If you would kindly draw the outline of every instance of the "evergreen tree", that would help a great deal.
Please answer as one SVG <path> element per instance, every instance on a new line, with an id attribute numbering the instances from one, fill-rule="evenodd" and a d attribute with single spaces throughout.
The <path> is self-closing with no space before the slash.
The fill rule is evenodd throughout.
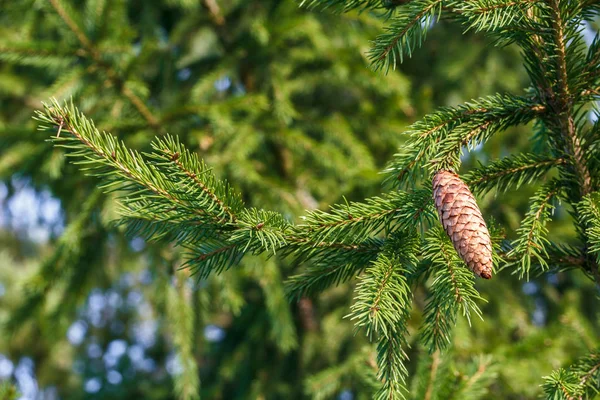
<path id="1" fill-rule="evenodd" d="M 362 131 L 364 141 L 372 140 L 373 124 L 384 124 L 393 107 L 373 108 L 371 121 L 353 120 L 342 107 L 331 123 L 349 120 L 350 129 L 329 147 L 315 145 L 330 139 L 322 137 L 319 126 L 330 117 L 319 115 L 319 105 L 293 96 L 286 78 L 267 85 L 271 107 L 265 112 L 245 96 L 250 103 L 223 116 L 214 106 L 155 116 L 135 82 L 115 76 L 136 68 L 95 49 L 102 40 L 92 41 L 88 36 L 97 28 L 93 23 L 84 31 L 76 10 L 61 2 L 49 2 L 88 61 L 102 72 L 101 78 L 124 102 L 117 106 L 98 95 L 98 90 L 84 84 L 80 90 L 89 90 L 90 98 L 81 95 L 82 110 L 95 115 L 101 129 L 142 134 L 142 138 L 118 137 L 101 131 L 71 103 L 52 102 L 36 115 L 43 128 L 52 131 L 52 140 L 90 174 L 100 178 L 104 192 L 120 198 L 121 225 L 131 235 L 184 248 L 186 262 L 181 273 L 177 254 L 153 243 L 157 280 L 166 314 L 178 327 L 172 336 L 183 368 L 174 385 L 182 398 L 194 397 L 199 383 L 193 343 L 202 302 L 223 300 L 232 309 L 241 301 L 235 285 L 248 285 L 248 276 L 261 290 L 272 326 L 267 332 L 256 307 L 242 312 L 230 330 L 239 331 L 243 339 L 225 340 L 220 368 L 234 371 L 235 380 L 207 388 L 206 397 L 255 397 L 262 393 L 290 397 L 297 388 L 269 388 L 267 382 L 240 373 L 250 365 L 234 366 L 236 350 L 262 359 L 258 365 L 271 377 L 294 372 L 269 369 L 266 348 L 252 349 L 254 335 L 270 335 L 283 356 L 298 345 L 292 320 L 279 283 L 291 260 L 298 273 L 287 280 L 287 296 L 298 301 L 297 316 L 309 340 L 315 317 L 311 298 L 321 293 L 347 305 L 346 293 L 330 289 L 359 277 L 351 308 L 326 316 L 338 325 L 344 314 L 377 345 L 375 353 L 359 339 L 319 373 L 306 380 L 306 393 L 318 398 L 331 397 L 348 384 L 357 395 L 384 398 L 483 398 L 500 375 L 510 382 L 511 371 L 500 371 L 486 355 L 465 362 L 461 338 L 471 337 L 466 322 L 493 335 L 499 327 L 478 322 L 488 311 L 479 292 L 497 292 L 500 320 L 519 321 L 510 271 L 522 280 L 557 272 L 580 283 L 579 296 L 598 291 L 599 226 L 596 125 L 586 118 L 596 95 L 598 38 L 589 48 L 582 39 L 582 25 L 599 11 L 594 2 L 544 1 L 374 1 L 312 0 L 303 5 L 348 11 L 373 9 L 387 17 L 385 32 L 378 37 L 369 55 L 376 70 L 389 70 L 421 44 L 431 26 L 452 19 L 472 30 L 488 32 L 496 43 L 519 45 L 532 84 L 522 95 L 497 94 L 432 113 L 410 127 L 407 142 L 385 167 L 387 192 L 361 201 L 343 201 L 326 211 L 310 210 L 299 224 L 290 218 L 298 208 L 316 205 L 277 202 L 286 195 L 269 182 L 274 178 L 299 182 L 307 159 L 326 171 L 348 166 L 343 188 L 355 196 L 367 193 L 360 164 L 369 153 L 352 135 Z M 464 149 L 473 150 L 506 129 L 527 123 L 533 145 L 528 151 L 476 166 L 468 165 L 461 178 L 476 196 L 522 190 L 524 185 L 540 182 L 514 239 L 507 239 L 488 218 L 497 275 L 481 286 L 464 264 L 457 239 L 450 240 L 438 224 L 430 181 L 436 171 L 461 171 Z M 63 299 L 86 293 L 78 284 L 94 277 L 85 260 L 102 258 L 102 247 L 82 245 L 78 240 L 105 195 L 93 191 L 93 180 L 87 180 L 86 204 L 61 238 L 56 251 L 40 270 L 25 304 L 8 325 L 17 328 L 26 315 L 46 301 L 53 277 L 68 270 Z M 584 398 L 599 388 L 598 358 L 594 349 L 587 355 L 581 347 L 581 360 L 546 377 L 543 388 L 548 398 Z M 202 155 L 209 163 L 214 160 L 220 174 L 215 174 L 189 146 L 203 147 L 202 140 L 179 139 L 164 132 L 165 122 L 170 132 L 196 125 L 222 129 L 221 146 Z M 567 240 L 553 237 L 549 224 L 559 200 L 567 207 L 576 236 Z M 330 189 L 339 182 L 317 185 L 318 173 L 294 191 L 297 198 L 312 191 L 324 202 L 340 196 Z M 57 54 L 13 51 L 2 54 L 11 61 L 48 63 Z M 247 160 L 276 157 L 283 170 L 253 175 Z M 187 275 L 213 286 L 213 299 L 204 291 L 190 307 Z M 217 36 L 228 17 L 210 1 L 205 3 Z M 556 325 L 539 334 L 527 336 L 530 347 L 554 334 L 565 335 L 568 330 Z M 299 92 L 319 93 L 317 85 L 307 88 L 310 76 L 298 76 Z M 297 118 L 299 104 L 314 107 L 315 120 Z M 149 147 L 136 151 L 146 132 L 158 135 Z M 577 334 L 585 338 L 599 328 L 596 319 L 588 327 L 580 327 Z M 253 130 L 272 132 L 253 145 L 249 139 Z M 580 297 L 559 303 L 577 314 Z M 235 45 L 223 42 L 223 55 L 236 57 Z M 275 80 L 285 66 L 279 65 L 261 79 Z M 394 140 L 369 143 L 375 152 L 392 144 Z M 567 329 L 583 319 L 573 315 L 562 320 Z M 343 82 L 361 88 L 359 74 L 373 76 L 357 67 L 355 83 Z M 376 101 L 366 89 L 359 97 L 365 103 Z M 505 349 L 499 351 L 518 360 L 519 350 Z M 178 92 L 182 97 L 160 101 L 175 106 L 187 92 Z M 593 333 L 582 344 L 598 346 Z M 189 111 L 202 119 L 183 122 Z M 513 373 L 523 374 L 528 365 L 517 365 Z M 202 84 L 211 86 L 219 72 Z M 304 363 L 292 358 L 282 365 Z M 256 75 L 242 85 L 252 87 Z M 582 271 L 589 283 L 576 278 Z M 300 353 L 313 361 L 312 371 L 317 357 Z M 290 142 L 280 142 L 282 131 Z M 62 162 L 60 151 L 51 151 Z M 392 73 L 384 79 L 400 79 Z M 239 40 L 247 39 L 243 28 Z"/>

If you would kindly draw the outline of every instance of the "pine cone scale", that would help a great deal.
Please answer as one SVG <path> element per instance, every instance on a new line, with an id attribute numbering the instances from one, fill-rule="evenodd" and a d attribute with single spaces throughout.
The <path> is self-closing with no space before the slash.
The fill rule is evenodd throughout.
<path id="1" fill-rule="evenodd" d="M 435 204 L 441 223 L 452 242 L 456 251 L 474 273 L 483 278 L 490 279 L 492 274 L 492 252 L 490 236 L 485 222 L 474 197 L 465 183 L 453 172 L 443 170 L 437 172 L 433 179 L 433 195 Z"/>

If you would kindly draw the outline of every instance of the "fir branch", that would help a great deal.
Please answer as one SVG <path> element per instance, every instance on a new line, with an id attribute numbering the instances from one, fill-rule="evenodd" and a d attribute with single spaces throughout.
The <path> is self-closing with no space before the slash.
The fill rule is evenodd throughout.
<path id="1" fill-rule="evenodd" d="M 451 1 L 448 6 L 453 12 L 457 13 L 467 26 L 467 30 L 473 29 L 476 31 L 497 31 L 511 25 L 516 25 L 523 20 L 527 18 L 527 11 L 541 0 L 470 0 L 468 1 Z"/>
<path id="2" fill-rule="evenodd" d="M 192 246 L 188 246 L 189 251 L 187 255 L 188 260 L 182 265 L 182 268 L 191 268 L 191 275 L 196 275 L 198 280 L 205 279 L 212 273 L 218 274 L 230 268 L 239 264 L 244 255 L 243 247 L 235 243 L 230 243 L 222 239 L 215 238 L 209 240 L 207 239 Z"/>
<path id="3" fill-rule="evenodd" d="M 596 265 L 600 263 L 600 192 L 594 192 L 585 196 L 582 200 L 576 207 L 578 214 L 581 218 L 581 222 L 585 225 L 585 233 L 587 241 L 587 251 L 596 258 Z M 597 270 L 595 274 L 599 274 Z M 596 266 L 592 266 L 594 269 Z"/>
<path id="4" fill-rule="evenodd" d="M 536 260 L 543 270 L 547 269 L 547 261 L 548 254 L 545 246 L 549 244 L 547 237 L 548 231 L 546 224 L 555 208 L 551 201 L 560 194 L 562 189 L 562 185 L 560 181 L 552 180 L 539 189 L 530 201 L 530 207 L 521 225 L 517 231 L 519 238 L 512 243 L 513 248 L 508 255 L 510 257 L 516 257 L 518 264 L 518 269 L 520 276 L 529 278 L 529 273 L 532 263 L 532 259 Z"/>
<path id="5" fill-rule="evenodd" d="M 377 378 L 382 382 L 382 386 L 373 397 L 377 400 L 405 399 L 404 393 L 406 392 L 405 383 L 408 372 L 405 366 L 405 363 L 408 357 L 403 348 L 405 341 L 403 337 L 398 335 L 393 335 L 389 337 L 382 337 L 377 346 L 377 364 L 379 367 Z"/>
<path id="6" fill-rule="evenodd" d="M 551 100 L 554 111 L 552 115 L 556 119 L 550 123 L 558 133 L 563 136 L 567 146 L 566 151 L 572 158 L 576 175 L 580 185 L 581 196 L 584 196 L 592 191 L 590 172 L 586 165 L 580 139 L 577 135 L 574 118 L 573 103 L 573 96 L 570 90 L 567 61 L 567 23 L 563 17 L 563 11 L 559 0 L 548 0 L 549 6 L 549 19 L 554 42 L 552 44 L 556 55 L 557 77 L 559 84 L 554 92 Z"/>
<path id="7" fill-rule="evenodd" d="M 524 184 L 529 184 L 541 178 L 554 167 L 565 163 L 565 160 L 561 158 L 556 159 L 538 155 L 534 153 L 526 153 L 505 158 L 494 162 L 486 166 L 483 165 L 467 174 L 464 179 L 473 193 L 484 194 L 493 189 L 499 192 L 504 192 L 508 190 L 517 190 Z"/>
<path id="8" fill-rule="evenodd" d="M 545 377 L 543 387 L 547 399 L 552 400 L 577 400 L 585 398 L 592 398 L 600 392 L 600 351 L 596 350 L 591 352 L 588 356 L 582 358 L 573 365 L 566 369 L 561 368 L 555 371 L 550 375 Z"/>
<path id="9" fill-rule="evenodd" d="M 406 332 L 406 324 L 410 311 L 410 291 L 406 277 L 411 270 L 415 268 L 418 261 L 417 256 L 421 242 L 418 236 L 406 233 L 402 233 L 386 243 L 385 249 L 365 272 L 356 288 L 355 302 L 351 308 L 350 319 L 355 321 L 356 327 L 365 327 L 367 336 L 372 339 L 374 335 L 388 337 L 392 335 L 405 336 Z"/>
<path id="10" fill-rule="evenodd" d="M 369 58 L 375 69 L 389 71 L 390 67 L 395 70 L 397 60 L 402 61 L 405 55 L 411 56 L 414 49 L 420 46 L 425 39 L 428 30 L 432 25 L 435 18 L 440 16 L 442 9 L 443 0 L 415 0 L 408 3 L 405 7 L 399 14 L 391 19 L 390 23 L 386 28 L 386 32 L 377 37 L 372 48 L 369 53 Z"/>
<path id="11" fill-rule="evenodd" d="M 389 232 L 414 226 L 421 222 L 434 218 L 434 213 L 431 202 L 429 190 L 424 189 L 409 193 L 397 191 L 388 193 L 381 197 L 372 197 L 360 203 L 356 202 L 334 205 L 329 212 L 317 210 L 308 212 L 304 218 L 304 224 L 299 226 L 298 234 L 308 236 L 315 242 L 354 242 L 359 238 L 378 234 L 384 231 Z"/>
<path id="12" fill-rule="evenodd" d="M 181 190 L 184 191 L 199 192 L 201 196 L 205 196 L 209 205 L 218 208 L 217 216 L 224 215 L 229 222 L 234 223 L 237 221 L 236 213 L 241 211 L 243 207 L 243 203 L 240 196 L 234 192 L 232 188 L 225 182 L 221 183 L 217 181 L 203 162 L 198 157 L 195 153 L 192 153 L 181 144 L 178 139 L 171 136 L 163 138 L 159 138 L 151 144 L 155 152 L 145 154 L 151 159 L 155 159 L 158 165 L 164 166 L 169 173 L 167 175 L 175 182 L 179 182 L 189 180 Z M 226 197 L 231 205 L 225 204 L 224 199 Z M 194 186 L 199 190 L 192 190 Z"/>
<path id="13" fill-rule="evenodd" d="M 451 331 L 459 312 L 470 322 L 471 312 L 481 318 L 481 312 L 475 301 L 482 299 L 474 286 L 474 278 L 472 273 L 465 267 L 463 262 L 458 256 L 442 228 L 432 228 L 427 234 L 424 249 L 424 258 L 431 262 L 431 267 L 435 272 L 435 276 L 424 312 L 424 320 L 421 329 L 421 340 L 428 348 L 430 352 L 445 349 L 450 342 Z"/>
<path id="14" fill-rule="evenodd" d="M 131 195 L 123 199 L 124 206 L 128 207 L 132 212 L 143 209 L 138 205 L 141 199 L 154 207 L 147 212 L 162 211 L 169 209 L 165 202 L 179 208 L 183 212 L 191 217 L 199 218 L 210 223 L 215 223 L 215 217 L 203 210 L 208 203 L 202 199 L 194 199 L 187 193 L 180 192 L 170 179 L 155 166 L 146 162 L 139 153 L 129 150 L 112 135 L 99 132 L 91 121 L 85 118 L 73 105 L 62 107 L 55 101 L 50 105 L 44 105 L 44 111 L 37 111 L 37 118 L 43 124 L 41 129 L 53 130 L 54 125 L 58 127 L 58 132 L 56 137 L 52 139 L 57 145 L 74 151 L 70 155 L 79 159 L 78 164 L 86 166 L 86 170 L 92 175 L 105 178 L 102 187 L 106 190 L 113 190 L 117 186 L 121 187 L 123 178 L 127 183 L 122 187 Z M 59 137 L 62 132 L 64 137 Z"/>
<path id="15" fill-rule="evenodd" d="M 304 296 L 321 292 L 330 287 L 347 281 L 360 273 L 370 263 L 375 259 L 383 247 L 384 241 L 380 239 L 370 239 L 352 244 L 342 243 L 314 243 L 304 239 L 294 238 L 301 243 L 283 248 L 283 255 L 291 255 L 296 257 L 295 263 L 301 262 L 309 264 L 301 274 L 290 277 L 286 283 L 286 291 L 291 299 L 299 299 Z"/>
<path id="16" fill-rule="evenodd" d="M 245 209 L 240 196 L 225 182 L 218 180 L 197 156 L 189 152 L 175 139 L 168 136 L 157 140 L 153 145 L 154 152 L 142 155 L 127 148 L 110 134 L 102 133 L 73 106 L 62 107 L 56 102 L 37 113 L 37 117 L 43 124 L 42 129 L 52 129 L 57 125 L 59 131 L 53 142 L 72 151 L 68 155 L 76 158 L 92 175 L 104 178 L 102 188 L 109 191 L 118 190 L 123 191 L 121 211 L 130 230 L 151 239 L 170 239 L 190 249 L 193 257 L 184 265 L 192 267 L 203 279 L 212 271 L 219 272 L 239 263 L 245 253 L 273 252 L 287 245 L 291 226 L 280 214 L 256 209 Z"/>
<path id="17" fill-rule="evenodd" d="M 436 155 L 431 161 L 431 170 L 436 171 L 441 169 L 458 170 L 460 163 L 460 158 L 463 148 L 472 149 L 485 142 L 495 133 L 516 125 L 525 124 L 536 118 L 543 108 L 527 99 L 514 96 L 497 96 L 492 100 L 496 103 L 487 109 L 487 113 L 480 119 L 473 119 L 459 126 L 440 139 L 436 144 Z"/>
<path id="18" fill-rule="evenodd" d="M 524 124 L 546 111 L 546 107 L 524 97 L 509 95 L 496 95 L 475 100 L 453 108 L 446 108 L 426 116 L 420 121 L 412 125 L 406 133 L 411 136 L 408 142 L 403 148 L 403 152 L 396 154 L 383 172 L 387 175 L 386 182 L 396 185 L 424 176 L 422 165 L 430 160 L 435 169 L 444 168 L 455 168 L 462 148 L 467 145 L 474 146 L 478 143 L 484 141 L 497 131 L 516 124 Z"/>

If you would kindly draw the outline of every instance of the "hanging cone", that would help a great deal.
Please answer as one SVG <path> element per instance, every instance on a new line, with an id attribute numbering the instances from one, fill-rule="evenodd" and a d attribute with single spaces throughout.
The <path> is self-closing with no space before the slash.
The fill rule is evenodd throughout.
<path id="1" fill-rule="evenodd" d="M 433 197 L 440 220 L 446 232 L 449 236 L 457 252 L 471 270 L 480 277 L 490 279 L 492 275 L 492 250 L 490 237 L 487 227 L 474 197 L 465 183 L 455 173 L 441 169 L 433 177 Z"/>

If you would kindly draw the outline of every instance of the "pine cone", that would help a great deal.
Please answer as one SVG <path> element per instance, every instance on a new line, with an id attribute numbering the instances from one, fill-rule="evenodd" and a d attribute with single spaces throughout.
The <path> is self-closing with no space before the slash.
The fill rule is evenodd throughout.
<path id="1" fill-rule="evenodd" d="M 435 175 L 433 179 L 433 197 L 440 220 L 446 232 L 449 236 L 457 252 L 471 270 L 480 277 L 490 279 L 492 275 L 492 253 L 491 240 L 487 227 L 474 197 L 465 183 L 460 179 L 458 175 L 450 171 L 440 170 Z"/>

